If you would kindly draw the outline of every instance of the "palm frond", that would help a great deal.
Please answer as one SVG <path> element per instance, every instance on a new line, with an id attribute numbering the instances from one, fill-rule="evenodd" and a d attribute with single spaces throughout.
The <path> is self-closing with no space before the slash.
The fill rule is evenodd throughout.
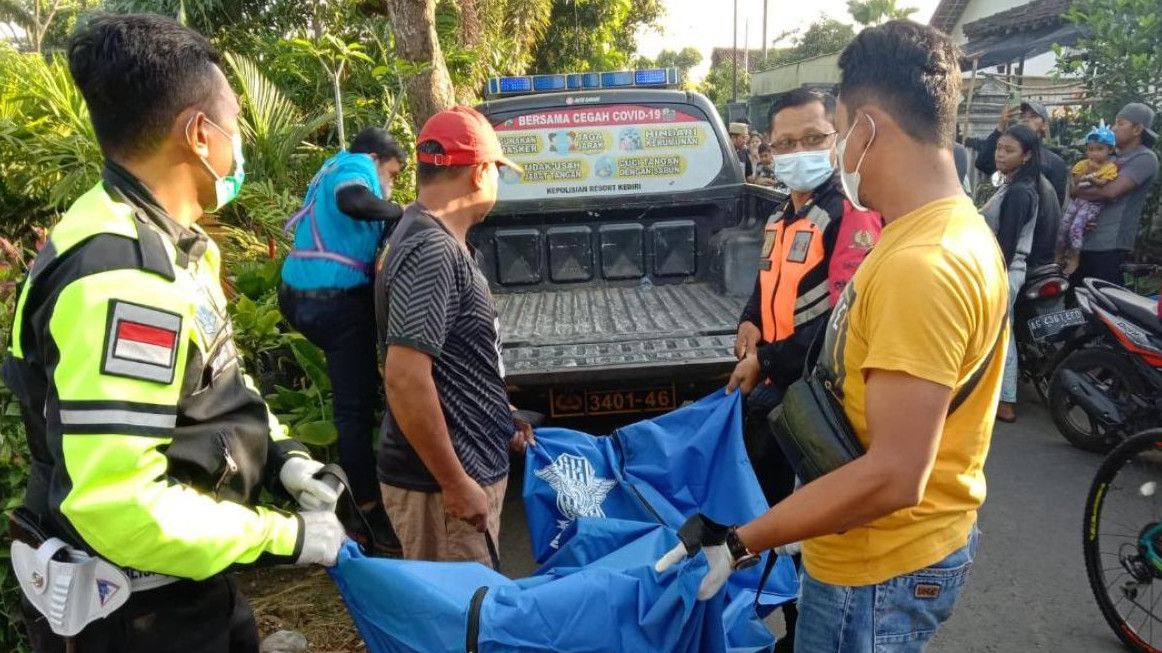
<path id="1" fill-rule="evenodd" d="M 247 159 L 255 162 L 254 173 L 260 178 L 266 178 L 285 187 L 296 187 L 302 181 L 295 163 L 310 146 L 306 142 L 334 117 L 334 111 L 309 112 L 298 107 L 275 83 L 265 76 L 257 63 L 248 57 L 228 52 L 226 59 L 236 79 L 243 107 L 242 122 L 247 142 L 255 154 Z"/>

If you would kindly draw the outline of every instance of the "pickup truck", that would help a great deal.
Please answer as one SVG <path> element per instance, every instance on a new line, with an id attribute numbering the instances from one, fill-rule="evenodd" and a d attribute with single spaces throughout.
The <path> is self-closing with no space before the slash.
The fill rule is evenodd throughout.
<path id="1" fill-rule="evenodd" d="M 470 237 L 493 291 L 499 315 L 506 379 L 515 404 L 543 412 L 556 422 L 616 414 L 619 422 L 669 410 L 723 386 L 736 361 L 732 353 L 739 314 L 755 284 L 765 221 L 787 198 L 782 192 L 746 183 L 723 124 L 712 104 L 700 94 L 677 90 L 630 88 L 541 94 L 488 100 L 477 107 L 493 123 L 507 156 L 524 167 L 524 175 L 502 169 L 498 204 Z"/>

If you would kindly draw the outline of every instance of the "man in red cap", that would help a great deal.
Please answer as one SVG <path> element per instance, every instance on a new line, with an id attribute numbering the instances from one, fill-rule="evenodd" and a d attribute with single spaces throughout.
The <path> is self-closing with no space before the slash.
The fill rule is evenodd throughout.
<path id="1" fill-rule="evenodd" d="M 468 107 L 455 107 L 432 116 L 422 128 L 417 145 L 417 201 L 407 209 L 381 256 L 375 291 L 379 340 L 385 351 L 384 374 L 388 407 L 382 426 L 378 473 L 384 505 L 401 541 L 404 558 L 443 561 L 474 560 L 493 565 L 487 541 L 496 543 L 509 466 L 509 449 L 522 450 L 532 438 L 531 429 L 515 424 L 506 392 L 496 312 L 487 281 L 475 262 L 475 253 L 466 240 L 470 227 L 483 221 L 496 202 L 500 165 L 521 169 L 505 157 L 492 126 L 483 115 Z"/>

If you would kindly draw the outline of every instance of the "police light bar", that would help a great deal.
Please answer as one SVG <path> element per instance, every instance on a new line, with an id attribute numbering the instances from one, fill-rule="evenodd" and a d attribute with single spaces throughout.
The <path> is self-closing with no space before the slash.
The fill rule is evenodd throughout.
<path id="1" fill-rule="evenodd" d="M 551 92 L 592 90 L 622 88 L 673 88 L 681 84 L 677 68 L 656 68 L 652 69 L 541 75 L 490 78 L 487 83 L 486 95 L 491 97 L 521 95 Z"/>

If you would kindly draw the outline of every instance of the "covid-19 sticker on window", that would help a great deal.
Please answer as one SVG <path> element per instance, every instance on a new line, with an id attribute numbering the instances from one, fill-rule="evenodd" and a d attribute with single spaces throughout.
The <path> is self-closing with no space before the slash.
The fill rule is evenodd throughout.
<path id="1" fill-rule="evenodd" d="M 723 165 L 722 153 L 711 124 L 706 120 L 671 108 L 636 105 L 607 105 L 563 108 L 518 115 L 494 125 L 507 156 L 524 168 L 524 175 L 505 169 L 501 170 L 500 200 L 522 200 L 685 191 L 704 188 L 719 174 Z"/>

